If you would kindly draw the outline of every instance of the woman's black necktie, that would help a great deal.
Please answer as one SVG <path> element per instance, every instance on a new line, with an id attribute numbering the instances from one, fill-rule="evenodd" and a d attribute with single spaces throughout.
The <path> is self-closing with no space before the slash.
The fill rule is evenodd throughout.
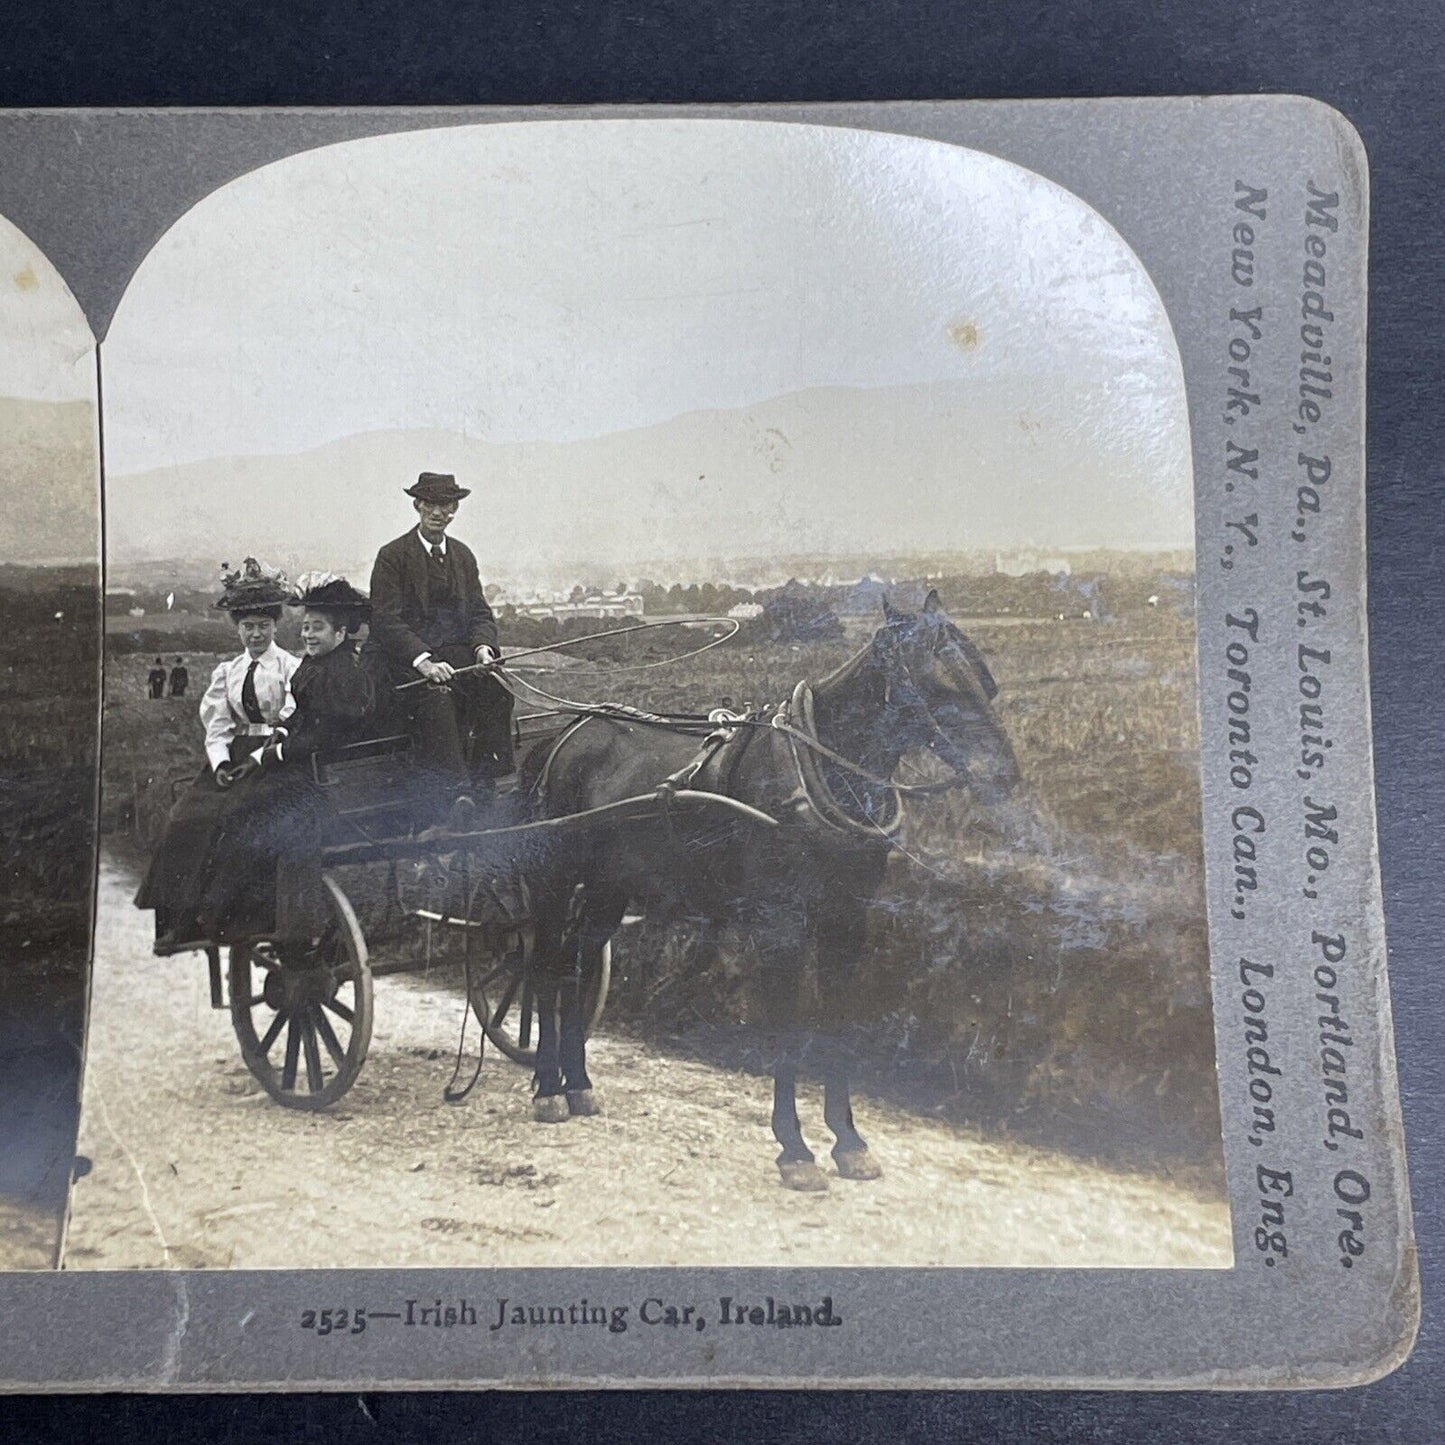
<path id="1" fill-rule="evenodd" d="M 260 707 L 255 686 L 255 676 L 259 663 L 259 659 L 254 659 L 250 662 L 241 690 L 241 702 L 248 721 L 254 724 L 261 724 L 265 722 L 265 718 Z"/>

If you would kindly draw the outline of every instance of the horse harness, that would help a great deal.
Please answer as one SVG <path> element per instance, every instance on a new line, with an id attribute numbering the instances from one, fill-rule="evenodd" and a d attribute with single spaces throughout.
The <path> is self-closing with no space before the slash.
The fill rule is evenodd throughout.
<path id="1" fill-rule="evenodd" d="M 816 731 L 812 686 L 800 679 L 787 701 L 759 713 L 743 714 L 720 708 L 703 715 L 653 714 L 619 704 L 596 704 L 575 717 L 551 745 L 532 790 L 535 797 L 544 797 L 554 763 L 566 743 L 590 722 L 598 718 L 637 722 L 683 732 L 708 728 L 696 755 L 660 783 L 654 793 L 670 837 L 674 837 L 678 792 L 703 791 L 730 798 L 736 771 L 747 748 L 762 731 L 786 738 L 792 764 L 792 788 L 777 807 L 779 824 L 817 834 L 834 843 L 893 842 L 902 826 L 904 795 L 941 792 L 966 785 L 969 777 L 962 771 L 939 783 L 908 785 L 878 776 L 824 744 Z M 845 802 L 827 776 L 824 762 L 884 794 L 885 804 L 878 816 L 874 816 L 850 786 L 851 800 Z"/>

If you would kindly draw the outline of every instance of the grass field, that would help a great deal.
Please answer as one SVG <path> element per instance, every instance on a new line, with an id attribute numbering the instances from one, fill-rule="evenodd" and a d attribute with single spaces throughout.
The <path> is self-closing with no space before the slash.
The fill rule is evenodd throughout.
<path id="1" fill-rule="evenodd" d="M 99 692 L 99 581 L 77 569 L 7 568 L 0 596 L 6 627 L 0 635 L 0 847 L 3 851 L 3 880 L 0 884 L 0 1120 L 0 1267 L 42 1268 L 52 1264 L 74 1148 L 94 879 L 95 781 Z"/>
<path id="2" fill-rule="evenodd" d="M 3 926 L 12 965 L 24 953 L 56 942 L 84 947 L 89 923 L 94 830 L 94 780 L 99 692 L 98 580 L 82 583 L 37 567 L 27 586 L 0 588 L 0 605 L 8 624 L 0 638 L 0 663 L 5 683 L 0 712 L 0 832 L 4 852 Z"/>
<path id="3" fill-rule="evenodd" d="M 968 624 L 1001 685 L 996 707 L 1017 751 L 1036 826 L 1026 849 L 984 851 L 959 794 L 913 806 L 882 905 L 873 912 L 871 958 L 862 984 L 862 1044 L 873 1077 L 947 1113 L 1065 1135 L 1111 1154 L 1167 1152 L 1213 1169 L 1220 1149 L 1203 898 L 1193 624 L 1152 609 L 1105 624 L 1081 620 Z M 643 924 L 620 935 L 610 1019 L 703 1052 L 754 1010 L 749 969 L 727 949 L 705 963 L 688 928 Z M 200 765 L 195 699 L 151 701 L 144 696 L 145 653 L 113 654 L 108 667 L 103 808 L 105 830 L 144 848 L 162 827 L 174 780 Z M 661 711 L 776 703 L 803 674 L 817 679 L 863 644 L 870 630 L 859 620 L 846 640 L 805 646 L 738 640 L 674 667 L 600 677 L 584 668 L 561 668 L 547 684 L 580 701 L 614 698 Z M 193 693 L 202 688 L 215 657 L 190 653 Z"/>

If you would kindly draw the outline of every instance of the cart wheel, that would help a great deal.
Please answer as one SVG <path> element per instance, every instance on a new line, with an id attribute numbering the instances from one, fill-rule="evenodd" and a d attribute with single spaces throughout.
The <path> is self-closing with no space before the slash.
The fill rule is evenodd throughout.
<path id="1" fill-rule="evenodd" d="M 473 924 L 479 924 L 484 937 L 490 927 L 494 946 L 473 959 L 472 1007 L 488 1039 L 513 1061 L 530 1067 L 536 1062 L 537 1011 L 532 975 L 534 933 L 530 917 L 530 896 L 523 881 L 507 886 L 484 881 L 474 890 L 470 914 Z M 589 1036 L 602 1016 L 610 983 L 611 940 L 602 949 L 598 967 L 589 981 L 585 1003 L 586 1031 Z"/>
<path id="2" fill-rule="evenodd" d="M 232 947 L 229 976 L 232 1019 L 244 1062 L 272 1098 L 285 1107 L 309 1110 L 325 1109 L 346 1093 L 359 1073 L 369 1047 L 373 1013 L 373 985 L 365 940 L 351 903 L 329 873 L 321 875 L 329 914 L 320 934 L 304 951 L 282 956 L 269 941 Z"/>

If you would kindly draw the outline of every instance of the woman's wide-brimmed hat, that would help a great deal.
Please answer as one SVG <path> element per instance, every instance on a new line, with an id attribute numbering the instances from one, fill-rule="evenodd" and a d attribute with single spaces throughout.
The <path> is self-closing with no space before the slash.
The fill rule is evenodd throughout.
<path id="1" fill-rule="evenodd" d="M 298 578 L 294 594 L 288 599 L 292 605 L 317 610 L 346 612 L 355 622 L 368 621 L 371 616 L 371 606 L 369 596 L 355 587 L 343 576 L 328 572 L 311 572 Z"/>
<path id="2" fill-rule="evenodd" d="M 419 501 L 439 503 L 458 502 L 471 494 L 469 489 L 458 486 L 454 475 L 429 472 L 422 472 L 413 486 L 404 489 L 405 494 Z"/>
<path id="3" fill-rule="evenodd" d="M 220 609 L 234 612 L 278 606 L 288 601 L 291 590 L 284 573 L 277 569 L 266 567 L 253 557 L 246 557 L 240 569 L 231 569 L 228 563 L 221 564 L 222 595 L 214 605 Z"/>

